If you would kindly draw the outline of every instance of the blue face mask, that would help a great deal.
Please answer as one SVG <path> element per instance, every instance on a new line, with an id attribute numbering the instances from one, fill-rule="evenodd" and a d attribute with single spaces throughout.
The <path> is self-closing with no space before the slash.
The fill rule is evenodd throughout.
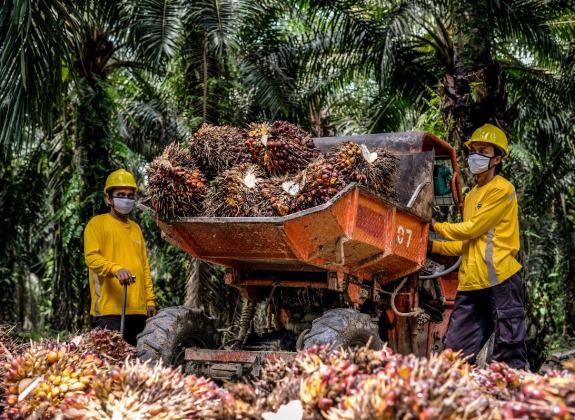
<path id="1" fill-rule="evenodd" d="M 472 153 L 468 158 L 468 165 L 472 174 L 477 175 L 485 172 L 490 169 L 490 162 L 492 157 L 485 156 L 477 153 Z"/>
<path id="2" fill-rule="evenodd" d="M 119 213 L 125 215 L 129 214 L 134 208 L 135 202 L 135 198 L 117 197 L 113 197 L 113 208 Z"/>

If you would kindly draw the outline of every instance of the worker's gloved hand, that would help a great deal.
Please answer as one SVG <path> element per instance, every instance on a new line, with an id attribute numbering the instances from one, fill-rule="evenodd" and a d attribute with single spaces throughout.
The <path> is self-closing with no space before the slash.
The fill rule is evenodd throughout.
<path id="1" fill-rule="evenodd" d="M 129 285 L 134 283 L 135 282 L 135 278 L 129 270 L 124 268 L 121 268 L 115 272 L 114 276 L 117 277 L 121 285 Z"/>
<path id="2" fill-rule="evenodd" d="M 438 168 L 437 178 L 436 176 L 434 184 L 435 190 L 435 195 L 446 195 L 451 192 L 450 183 L 453 175 L 453 170 L 448 167 L 442 166 Z"/>
<path id="3" fill-rule="evenodd" d="M 147 316 L 150 318 L 156 315 L 157 314 L 157 310 L 155 306 L 147 306 Z"/>

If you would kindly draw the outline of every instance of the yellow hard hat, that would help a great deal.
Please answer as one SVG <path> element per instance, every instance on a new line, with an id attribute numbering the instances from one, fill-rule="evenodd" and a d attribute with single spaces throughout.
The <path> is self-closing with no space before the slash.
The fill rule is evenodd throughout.
<path id="1" fill-rule="evenodd" d="M 475 130 L 468 141 L 463 144 L 469 149 L 471 143 L 476 142 L 482 142 L 489 143 L 499 148 L 503 153 L 503 158 L 507 158 L 509 154 L 507 137 L 503 131 L 499 128 L 491 124 L 486 124 L 481 127 Z"/>
<path id="2" fill-rule="evenodd" d="M 135 188 L 135 191 L 138 191 L 138 187 L 136 183 L 135 179 L 132 174 L 123 169 L 120 169 L 113 172 L 107 177 L 104 190 L 105 194 L 110 188 L 119 187 L 130 187 Z"/>

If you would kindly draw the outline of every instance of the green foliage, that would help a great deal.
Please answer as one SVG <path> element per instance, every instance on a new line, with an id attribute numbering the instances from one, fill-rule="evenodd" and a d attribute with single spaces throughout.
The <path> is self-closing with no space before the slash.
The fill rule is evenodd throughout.
<path id="1" fill-rule="evenodd" d="M 433 95 L 430 100 L 424 100 L 427 105 L 427 108 L 425 112 L 419 116 L 415 129 L 432 133 L 442 139 L 447 139 L 448 135 L 443 124 L 443 117 L 440 110 L 441 102 L 441 98 L 437 95 Z"/>

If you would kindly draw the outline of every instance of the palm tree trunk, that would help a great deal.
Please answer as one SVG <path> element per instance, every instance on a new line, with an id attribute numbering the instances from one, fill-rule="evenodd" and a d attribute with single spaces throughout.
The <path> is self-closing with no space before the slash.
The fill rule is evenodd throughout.
<path id="1" fill-rule="evenodd" d="M 505 75 L 500 65 L 492 56 L 492 33 L 488 17 L 489 13 L 486 0 L 463 0 L 456 2 L 453 24 L 453 45 L 454 53 L 452 74 L 448 71 L 443 83 L 442 92 L 444 99 L 443 115 L 450 142 L 459 147 L 461 163 L 465 158 L 463 144 L 471 135 L 475 129 L 488 122 L 505 128 L 509 122 L 506 112 L 507 101 Z M 463 181 L 467 184 L 473 184 L 473 177 L 466 171 L 462 171 Z"/>
<path id="2" fill-rule="evenodd" d="M 202 112 L 203 122 L 207 124 L 207 112 L 208 90 L 208 43 L 207 36 L 204 43 L 203 54 L 203 95 Z"/>
<path id="3" fill-rule="evenodd" d="M 186 287 L 184 305 L 195 308 L 200 308 L 200 281 L 201 261 L 198 259 L 193 259 L 191 265 L 189 272 L 189 275 Z"/>
<path id="4" fill-rule="evenodd" d="M 505 127 L 509 121 L 505 121 L 505 114 L 507 102 L 505 76 L 501 67 L 492 57 L 492 33 L 488 17 L 489 13 L 486 1 L 464 0 L 456 3 L 456 7 L 454 23 L 454 62 L 453 75 L 447 75 L 445 84 L 452 96 L 452 105 L 445 109 L 446 121 L 453 120 L 453 124 L 449 127 L 450 139 L 460 146 L 472 133 L 478 127 L 488 122 Z"/>

